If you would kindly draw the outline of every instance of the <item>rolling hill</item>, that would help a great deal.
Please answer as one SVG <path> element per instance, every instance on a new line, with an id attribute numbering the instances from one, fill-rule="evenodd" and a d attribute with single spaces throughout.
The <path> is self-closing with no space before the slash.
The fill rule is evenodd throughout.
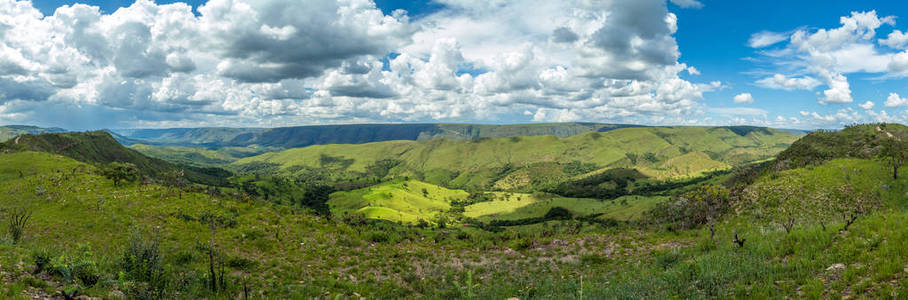
<path id="1" fill-rule="evenodd" d="M 111 154 L 90 153 L 96 147 L 112 147 L 102 133 L 23 136 L 18 143 L 0 145 L 0 214 L 7 218 L 23 211 L 31 217 L 20 238 L 13 238 L 13 229 L 0 234 L 0 298 L 61 298 L 63 294 L 105 298 L 140 298 L 158 290 L 158 298 L 218 299 L 223 298 L 327 298 L 550 299 L 576 298 L 582 288 L 585 297 L 597 299 L 810 298 L 899 298 L 908 294 L 907 252 L 908 236 L 908 179 L 891 177 L 891 168 L 877 157 L 880 144 L 903 127 L 891 124 L 857 125 L 838 132 L 813 133 L 774 161 L 764 161 L 761 166 L 787 162 L 787 168 L 748 168 L 750 179 L 723 186 L 740 171 L 726 172 L 707 181 L 687 184 L 671 195 L 632 195 L 604 201 L 539 193 L 463 191 L 408 178 L 386 180 L 365 188 L 333 193 L 328 201 L 335 215 L 317 215 L 295 202 L 278 203 L 238 196 L 232 192 L 207 194 L 188 191 L 180 197 L 170 188 L 153 184 L 115 184 L 97 174 L 94 166 L 64 156 L 105 159 Z M 736 131 L 706 127 L 699 135 L 673 131 L 687 128 L 628 128 L 601 134 L 597 139 L 629 135 L 621 131 L 648 129 L 647 145 L 666 145 L 663 151 L 638 155 L 633 164 L 652 168 L 683 167 L 685 161 L 703 165 L 706 159 L 731 165 L 758 152 L 730 134 L 770 144 L 778 141 L 761 130 Z M 578 182 L 602 176 L 620 179 L 644 176 L 644 169 L 628 168 L 634 156 L 626 156 L 615 168 L 554 161 L 532 162 L 507 183 L 516 185 L 537 172 L 554 179 L 558 173 Z M 703 204 L 714 200 L 690 195 L 703 191 L 723 191 L 728 210 L 690 227 L 659 219 L 653 212 L 661 209 L 685 217 L 713 211 Z M 588 151 L 595 140 L 587 134 L 564 138 L 544 137 L 466 141 L 479 149 L 486 147 L 518 151 L 505 145 L 538 138 L 554 138 L 555 146 L 577 138 Z M 358 163 L 354 158 L 326 152 L 324 157 L 316 153 L 320 168 L 349 169 Z M 363 174 L 384 174 L 374 169 L 381 164 L 389 174 L 417 173 L 387 161 L 365 165 Z M 729 147 L 717 143 L 715 153 L 689 137 L 705 134 L 717 134 Z M 150 266 L 155 276 L 138 276 L 135 270 Z M 220 288 L 210 288 L 210 278 L 224 278 Z M 434 217 L 451 220 L 448 227 L 438 227 Z M 302 171 L 292 166 L 278 169 L 288 174 Z M 130 260 L 148 253 L 149 261 Z M 412 142 L 445 145 L 451 141 Z M 428 177 L 444 178 L 443 171 Z M 418 227 L 420 218 L 431 222 Z"/>
<path id="2" fill-rule="evenodd" d="M 328 204 L 333 214 L 344 216 L 352 214 L 359 214 L 367 218 L 415 224 L 420 221 L 435 222 L 437 215 L 446 213 L 459 202 L 464 208 L 463 216 L 476 219 L 481 222 L 500 221 L 513 221 L 543 217 L 552 209 L 558 207 L 568 209 L 576 218 L 592 215 L 621 220 L 633 220 L 642 216 L 643 212 L 669 197 L 662 196 L 627 196 L 607 201 L 585 198 L 573 198 L 541 193 L 535 194 L 502 192 L 482 193 L 484 200 L 477 202 L 470 200 L 471 194 L 465 191 L 450 189 L 416 180 L 398 179 L 357 190 L 336 192 L 331 195 Z"/>
<path id="3" fill-rule="evenodd" d="M 34 135 L 30 134 L 21 135 L 0 145 L 0 152 L 8 153 L 12 152 L 31 151 L 51 153 L 65 156 L 81 162 L 97 165 L 103 165 L 113 162 L 121 162 L 130 163 L 136 166 L 141 174 L 153 178 L 164 172 L 170 172 L 185 170 L 187 179 L 193 182 L 214 185 L 226 185 L 226 178 L 232 175 L 228 171 L 217 168 L 204 168 L 180 165 L 159 159 L 146 156 L 139 152 L 125 147 L 120 144 L 108 133 L 104 131 L 95 131 L 93 132 L 79 132 L 51 133 Z"/>
<path id="4" fill-rule="evenodd" d="M 201 146 L 211 148 L 256 146 L 275 149 L 285 149 L 326 144 L 358 144 L 383 141 L 400 140 L 426 140 L 440 138 L 455 140 L 471 140 L 486 138 L 551 135 L 566 137 L 587 132 L 602 132 L 618 128 L 635 127 L 634 125 L 626 125 L 587 123 L 549 123 L 543 124 L 488 125 L 474 124 L 367 124 L 302 126 L 265 129 L 259 128 L 191 128 L 114 130 L 122 136 L 122 141 L 127 145 L 138 143 L 157 145 L 186 146 Z"/>
<path id="5" fill-rule="evenodd" d="M 265 154 L 241 159 L 231 164 L 233 168 L 253 168 L 257 166 L 277 166 L 280 172 L 291 175 L 314 170 L 330 170 L 336 173 L 369 173 L 380 165 L 387 169 L 383 176 L 410 176 L 447 187 L 488 189 L 496 186 L 502 189 L 523 189 L 542 181 L 561 182 L 586 173 L 615 168 L 634 168 L 650 177 L 662 179 L 696 176 L 703 173 L 770 158 L 799 138 L 796 134 L 763 128 L 693 127 L 639 127 L 618 129 L 605 132 L 590 132 L 562 138 L 553 135 L 482 139 L 467 141 L 443 139 L 420 141 L 391 141 L 351 145 L 347 144 L 318 145 Z"/>

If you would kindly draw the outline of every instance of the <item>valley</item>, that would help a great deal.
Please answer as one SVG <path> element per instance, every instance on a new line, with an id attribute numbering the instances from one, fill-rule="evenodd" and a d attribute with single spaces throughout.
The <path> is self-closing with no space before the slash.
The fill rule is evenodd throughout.
<path id="1" fill-rule="evenodd" d="M 908 133 L 908 128 L 897 124 L 869 124 L 807 134 L 757 127 L 628 127 L 563 136 L 548 135 L 461 139 L 442 138 L 317 145 L 269 151 L 253 146 L 155 145 L 151 142 L 123 145 L 107 132 L 25 134 L 0 145 L 0 202 L 5 220 L 27 215 L 25 225 L 9 221 L 0 244 L 4 296 L 77 294 L 96 297 L 159 298 L 311 297 L 422 298 L 566 298 L 579 294 L 596 298 L 827 297 L 901 294 L 907 278 L 896 258 L 908 259 L 902 246 L 907 232 L 896 224 L 908 220 L 907 186 L 902 178 L 894 178 L 887 158 L 905 151 L 891 139 Z"/>

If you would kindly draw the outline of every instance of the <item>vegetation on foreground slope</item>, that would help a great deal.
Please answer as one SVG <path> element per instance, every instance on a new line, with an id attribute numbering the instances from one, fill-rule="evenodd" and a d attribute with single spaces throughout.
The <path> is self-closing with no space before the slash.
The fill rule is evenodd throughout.
<path id="1" fill-rule="evenodd" d="M 26 226 L 8 226 L 0 245 L 0 270 L 4 296 L 83 294 L 106 297 L 191 298 L 238 298 L 245 294 L 266 298 L 435 298 L 488 299 L 509 298 L 613 298 L 901 298 L 908 294 L 908 249 L 908 229 L 904 225 L 908 220 L 908 178 L 893 175 L 893 164 L 904 157 L 908 144 L 899 125 L 878 124 L 850 127 L 836 134 L 845 135 L 870 131 L 867 143 L 851 141 L 850 146 L 875 145 L 860 157 L 842 151 L 802 166 L 781 167 L 774 161 L 738 168 L 673 188 L 653 208 L 623 222 L 605 222 L 550 207 L 540 222 L 475 226 L 451 222 L 408 225 L 362 218 L 359 214 L 316 214 L 299 200 L 279 202 L 242 193 L 243 189 L 187 187 L 181 198 L 178 187 L 123 182 L 118 188 L 91 167 L 58 155 L 30 152 L 0 154 L 0 199 L 4 220 L 26 213 L 30 217 Z M 465 215 L 503 219 L 513 207 L 490 204 L 498 201 L 523 205 L 525 194 L 514 192 L 477 193 L 445 189 L 413 180 L 397 180 L 346 193 L 362 198 L 405 192 L 406 204 L 427 200 L 463 207 Z M 499 197 L 490 201 L 469 202 L 481 196 Z M 801 144 L 810 149 L 822 149 L 822 145 Z M 794 151 L 785 160 L 799 159 Z M 13 229 L 21 229 L 19 238 L 14 238 Z"/>
<path id="2" fill-rule="evenodd" d="M 226 178 L 231 176 L 231 172 L 218 168 L 212 168 L 196 167 L 176 164 L 160 159 L 148 157 L 134 150 L 124 147 L 115 141 L 108 132 L 101 131 L 94 132 L 60 133 L 33 135 L 29 134 L 19 136 L 12 140 L 0 144 L 0 152 L 36 151 L 59 154 L 85 163 L 97 165 L 105 165 L 112 162 L 127 163 L 134 165 L 140 174 L 148 178 L 156 177 L 166 173 L 181 173 L 188 181 L 209 185 L 222 186 L 227 184 Z"/>

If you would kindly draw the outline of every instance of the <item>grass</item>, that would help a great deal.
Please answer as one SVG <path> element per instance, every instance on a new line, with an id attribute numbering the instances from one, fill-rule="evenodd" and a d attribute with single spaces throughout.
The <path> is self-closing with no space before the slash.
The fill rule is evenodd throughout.
<path id="1" fill-rule="evenodd" d="M 634 220 L 639 218 L 642 213 L 669 197 L 657 196 L 650 197 L 642 196 L 625 196 L 612 200 L 606 200 L 575 198 L 517 193 L 495 193 L 495 200 L 473 204 L 466 207 L 464 212 L 465 216 L 478 219 L 482 221 L 501 220 L 513 220 L 542 217 L 551 209 L 555 207 L 562 207 L 567 209 L 577 216 L 584 216 L 594 214 L 602 214 L 601 218 L 611 218 L 619 220 Z"/>
<path id="2" fill-rule="evenodd" d="M 547 250 L 540 248 L 552 239 L 536 232 L 520 233 L 510 231 L 499 235 L 480 231 L 426 230 L 386 223 L 357 226 L 349 225 L 336 218 L 319 217 L 291 207 L 258 202 L 243 202 L 221 196 L 211 197 L 202 193 L 186 192 L 180 200 L 171 188 L 136 184 L 114 187 L 110 181 L 95 175 L 93 167 L 58 155 L 30 152 L 0 154 L 0 177 L 7 179 L 0 182 L 0 208 L 25 207 L 34 213 L 20 243 L 14 245 L 0 239 L 0 270 L 6 273 L 0 293 L 7 298 L 21 298 L 28 286 L 41 286 L 49 294 L 72 287 L 89 296 L 110 297 L 124 286 L 117 283 L 119 269 L 117 260 L 134 234 L 159 237 L 165 268 L 173 277 L 182 274 L 181 285 L 171 287 L 171 298 L 223 298 L 207 291 L 204 285 L 207 267 L 203 250 L 211 234 L 204 220 L 214 218 L 227 225 L 216 230 L 214 238 L 228 263 L 227 295 L 237 296 L 244 282 L 252 292 L 265 298 L 301 298 L 357 294 L 370 298 L 426 297 L 431 298 L 455 298 L 460 291 L 452 282 L 472 271 L 477 297 L 502 294 L 529 295 L 515 286 L 492 290 L 491 283 L 522 275 L 491 267 L 491 263 L 513 270 L 529 268 L 545 278 L 559 278 L 573 266 L 573 258 L 557 264 L 557 271 L 536 264 L 535 260 L 562 255 L 575 256 L 604 247 L 613 247 L 615 240 L 586 242 L 588 250 Z M 100 278 L 95 286 L 67 281 L 66 277 L 45 272 L 36 277 L 33 253 L 48 250 L 52 255 L 81 265 L 90 260 Z M 393 184 L 410 186 L 409 193 L 418 192 L 425 186 L 429 195 L 464 196 L 463 192 L 449 191 L 412 181 L 400 181 Z M 506 249 L 518 244 L 529 245 L 526 258 L 514 259 Z M 560 238 L 587 239 L 591 237 L 565 235 Z M 76 167 L 84 169 L 75 173 L 64 171 Z M 17 169 L 29 170 L 21 179 Z M 36 193 L 40 186 L 45 192 Z M 628 255 L 615 253 L 612 257 Z"/>
<path id="3" fill-rule="evenodd" d="M 319 217 L 298 208 L 194 192 L 184 193 L 181 200 L 171 188 L 135 184 L 118 187 L 96 175 L 94 167 L 58 155 L 25 151 L 0 155 L 0 208 L 26 208 L 33 214 L 19 244 L 0 236 L 0 298 L 25 299 L 25 289 L 52 295 L 75 286 L 85 295 L 112 298 L 121 288 L 119 259 L 133 235 L 159 236 L 165 269 L 181 284 L 172 286 L 170 298 L 236 298 L 245 283 L 257 298 L 462 298 L 470 295 L 480 299 L 574 298 L 582 288 L 585 297 L 597 299 L 632 298 L 664 299 L 745 298 L 903 298 L 908 295 L 908 247 L 908 214 L 905 203 L 906 179 L 892 180 L 880 161 L 839 158 L 814 167 L 790 170 L 758 179 L 756 185 L 777 185 L 796 177 L 808 186 L 825 187 L 851 182 L 859 193 L 880 193 L 884 206 L 862 217 L 844 233 L 842 221 L 828 223 L 825 228 L 808 222 L 795 227 L 790 233 L 745 212 L 720 220 L 714 240 L 705 228 L 676 232 L 656 226 L 637 228 L 586 226 L 573 230 L 578 221 L 551 221 L 495 233 L 472 229 L 423 229 L 386 222 L 358 224 L 352 216 Z M 467 196 L 466 192 L 446 189 L 413 180 L 396 180 L 368 189 L 336 194 L 330 200 L 353 211 L 365 208 L 378 216 L 406 212 L 407 204 L 444 210 L 450 199 Z M 228 290 L 218 295 L 205 289 L 206 267 L 203 250 L 212 234 L 205 219 L 220 219 L 224 225 L 213 233 L 228 266 Z M 36 273 L 36 256 L 43 251 L 51 252 L 60 267 L 90 264 L 100 278 L 95 286 L 66 281 L 64 276 L 46 270 Z M 525 194 L 496 193 L 508 199 L 497 205 L 468 207 L 468 213 L 528 214 L 552 203 L 524 199 Z M 631 217 L 659 198 L 628 198 L 627 215 Z M 592 209 L 595 203 L 582 199 L 560 199 L 577 210 Z M 747 240 L 740 249 L 730 239 L 735 232 Z M 387 206 L 355 206 L 367 198 Z"/>
<path id="4" fill-rule="evenodd" d="M 440 213 L 450 210 L 452 201 L 465 201 L 470 194 L 461 190 L 454 190 L 415 180 L 396 180 L 357 190 L 336 192 L 332 194 L 328 203 L 333 213 L 339 215 L 361 214 L 368 218 L 379 219 L 414 224 L 420 220 L 431 221 Z M 551 209 L 555 207 L 567 208 L 576 216 L 585 216 L 595 214 L 602 214 L 601 218 L 611 218 L 621 220 L 637 220 L 646 210 L 669 198 L 664 196 L 625 196 L 611 200 L 560 197 L 556 195 L 501 192 L 488 193 L 492 200 L 473 204 L 464 207 L 463 216 L 486 222 L 494 220 L 513 220 L 542 217 Z"/>
<path id="5" fill-rule="evenodd" d="M 420 219 L 429 221 L 437 214 L 451 208 L 450 203 L 454 200 L 463 200 L 470 194 L 461 190 L 452 190 L 415 180 L 407 180 L 400 179 L 361 189 L 350 191 L 344 191 L 333 193 L 328 203 L 333 213 L 340 215 L 355 213 L 360 213 L 369 218 L 383 219 L 398 222 L 415 223 Z"/>
<path id="6" fill-rule="evenodd" d="M 136 144 L 128 147 L 148 156 L 162 159 L 188 165 L 209 166 L 219 166 L 228 164 L 239 159 L 226 151 L 218 151 L 201 148 L 170 146 L 155 146 L 140 144 Z"/>
<path id="7" fill-rule="evenodd" d="M 781 151 L 801 136 L 772 130 L 758 131 L 740 135 L 726 128 L 695 127 L 647 128 L 623 128 L 601 133 L 592 132 L 561 138 L 554 136 L 528 136 L 505 138 L 495 138 L 466 141 L 438 139 L 423 141 L 391 141 L 351 145 L 319 145 L 265 154 L 238 160 L 232 164 L 238 166 L 264 162 L 278 164 L 284 172 L 289 173 L 301 166 L 312 168 L 332 168 L 338 172 L 366 172 L 367 167 L 379 160 L 393 158 L 403 161 L 403 167 L 389 175 L 412 174 L 437 174 L 439 169 L 460 174 L 446 186 L 465 188 L 487 188 L 495 185 L 502 172 L 514 167 L 529 166 L 537 163 L 578 161 L 594 164 L 601 168 L 622 167 L 634 167 L 650 171 L 655 177 L 662 178 L 693 175 L 742 163 L 743 155 L 753 160 L 766 159 Z M 634 164 L 627 157 L 628 153 L 640 155 L 651 153 L 656 161 L 637 160 Z M 326 157 L 334 161 L 347 161 L 345 165 L 325 165 Z M 513 183 L 502 183 L 501 187 L 512 187 Z"/>

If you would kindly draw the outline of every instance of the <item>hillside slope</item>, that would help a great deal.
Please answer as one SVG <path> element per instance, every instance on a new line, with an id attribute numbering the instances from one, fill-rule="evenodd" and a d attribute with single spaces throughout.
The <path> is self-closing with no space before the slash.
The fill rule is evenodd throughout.
<path id="1" fill-rule="evenodd" d="M 146 156 L 134 150 L 124 147 L 115 140 L 107 132 L 101 131 L 94 132 L 77 132 L 42 134 L 36 135 L 26 134 L 4 143 L 0 144 L 0 152 L 36 151 L 62 155 L 82 162 L 97 165 L 102 165 L 112 162 L 122 162 L 134 164 L 139 170 L 141 174 L 150 177 L 155 177 L 162 173 L 185 170 L 187 179 L 193 182 L 214 185 L 226 185 L 225 179 L 231 174 L 223 169 L 209 168 L 202 168 L 178 165 L 159 159 Z"/>
<path id="2" fill-rule="evenodd" d="M 351 145 L 319 145 L 265 154 L 238 160 L 231 165 L 235 168 L 248 168 L 265 165 L 277 165 L 282 172 L 290 174 L 307 170 L 331 170 L 335 172 L 367 173 L 383 162 L 393 162 L 388 174 L 413 176 L 448 186 L 469 187 L 492 187 L 498 179 L 505 178 L 511 172 L 518 172 L 525 168 L 538 168 L 537 172 L 524 172 L 533 176 L 551 176 L 556 182 L 599 169 L 623 167 L 637 168 L 655 178 L 668 178 L 694 175 L 743 163 L 770 158 L 798 139 L 799 135 L 763 128 L 743 132 L 721 127 L 642 127 L 618 129 L 606 132 L 593 132 L 562 138 L 553 135 L 486 139 L 463 141 L 440 139 L 421 141 L 393 141 Z M 511 179 L 518 186 L 530 183 L 536 179 Z M 500 187 L 516 186 L 509 183 Z"/>
<path id="3" fill-rule="evenodd" d="M 820 164 L 833 159 L 844 158 L 854 158 L 867 159 L 875 157 L 880 151 L 880 142 L 882 138 L 894 133 L 908 134 L 908 126 L 900 124 L 882 123 L 878 124 L 864 124 L 848 126 L 839 131 L 813 131 L 794 143 L 787 149 L 778 154 L 776 162 L 776 168 L 782 170 Z"/>
<path id="4" fill-rule="evenodd" d="M 614 129 L 635 126 L 625 125 L 586 123 L 557 123 L 500 125 L 462 124 L 445 124 L 366 124 L 302 126 L 265 129 L 257 128 L 193 128 L 116 130 L 128 144 L 141 143 L 156 145 L 199 146 L 217 148 L 230 146 L 239 147 L 255 146 L 284 149 L 326 144 L 357 144 L 395 140 L 426 140 L 440 138 L 455 140 L 471 140 L 483 138 L 550 135 L 566 137 L 587 132 L 602 132 Z"/>
<path id="5" fill-rule="evenodd" d="M 0 142 L 4 142 L 18 136 L 26 134 L 58 133 L 65 132 L 67 130 L 60 128 L 44 128 L 35 126 L 19 125 L 8 125 L 6 126 L 0 126 Z"/>

